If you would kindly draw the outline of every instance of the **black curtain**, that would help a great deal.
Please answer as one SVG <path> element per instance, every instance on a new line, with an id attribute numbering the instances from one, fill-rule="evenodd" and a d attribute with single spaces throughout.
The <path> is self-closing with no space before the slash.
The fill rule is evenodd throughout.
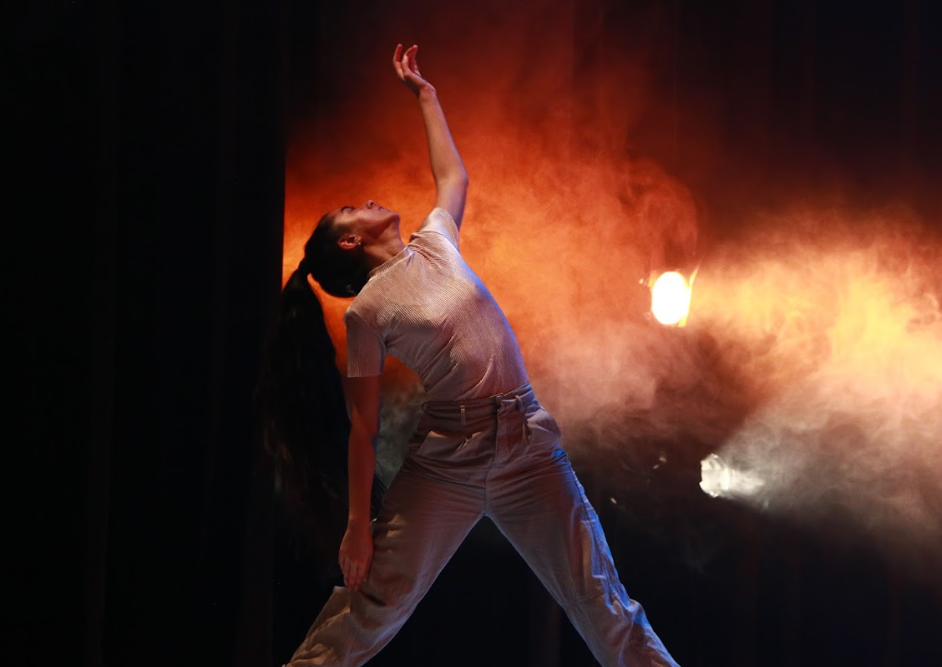
<path id="1" fill-rule="evenodd" d="M 268 557 L 264 458 L 259 457 L 251 404 L 265 335 L 280 287 L 283 195 L 283 107 L 286 64 L 282 35 L 285 19 L 284 3 L 218 2 L 174 8 L 156 4 L 152 10 L 116 5 L 102 16 L 99 65 L 102 106 L 100 150 L 113 145 L 113 154 L 103 158 L 101 234 L 96 318 L 114 337 L 112 345 L 99 350 L 92 373 L 101 396 L 91 410 L 109 407 L 112 418 L 93 420 L 109 430 L 94 440 L 93 447 L 110 447 L 110 475 L 99 481 L 93 467 L 89 497 L 99 505 L 87 516 L 106 525 L 92 531 L 101 541 L 89 544 L 90 569 L 104 584 L 88 600 L 101 619 L 103 653 L 106 664 L 185 662 L 189 664 L 262 664 L 268 656 L 270 568 L 258 565 Z"/>
<path id="2" fill-rule="evenodd" d="M 19 636 L 30 664 L 57 662 L 100 664 L 266 664 L 270 654 L 270 492 L 253 422 L 252 399 L 266 333 L 280 289 L 284 179 L 285 2 L 219 2 L 201 3 L 30 3 L 10 21 L 17 38 L 9 97 L 17 160 L 9 198 L 17 204 L 16 286 L 9 289 L 14 335 L 10 358 L 17 371 L 15 414 L 24 431 L 15 452 L 26 456 L 12 469 L 22 481 L 14 552 L 21 591 Z"/>

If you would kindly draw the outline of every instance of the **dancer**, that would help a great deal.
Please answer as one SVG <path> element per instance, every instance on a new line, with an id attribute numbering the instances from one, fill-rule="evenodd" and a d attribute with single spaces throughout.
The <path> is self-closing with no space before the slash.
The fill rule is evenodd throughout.
<path id="1" fill-rule="evenodd" d="M 397 76 L 417 98 L 425 126 L 436 189 L 436 205 L 407 245 L 400 239 L 400 216 L 370 200 L 358 207 L 344 206 L 323 216 L 305 246 L 305 256 L 285 290 L 305 289 L 309 273 L 329 294 L 355 298 L 346 313 L 348 360 L 346 391 L 350 414 L 348 452 L 349 514 L 339 553 L 345 587 L 336 589 L 291 659 L 290 666 L 363 665 L 395 635 L 476 522 L 486 516 L 497 525 L 560 604 L 601 665 L 677 667 L 638 605 L 620 584 L 602 529 L 559 443 L 560 432 L 553 418 L 541 407 L 531 387 L 516 338 L 498 304 L 459 254 L 459 235 L 469 181 L 433 86 L 419 72 L 416 45 L 404 51 L 398 44 L 392 60 Z M 380 396 L 380 376 L 387 353 L 398 357 L 418 374 L 428 398 L 402 467 L 384 497 L 377 519 L 370 521 Z"/>

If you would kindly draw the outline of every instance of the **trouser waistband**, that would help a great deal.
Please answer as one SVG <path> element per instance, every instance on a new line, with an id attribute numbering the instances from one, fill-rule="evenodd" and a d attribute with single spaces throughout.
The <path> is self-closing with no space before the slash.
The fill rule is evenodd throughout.
<path id="1" fill-rule="evenodd" d="M 528 407 L 537 401 L 531 385 L 527 382 L 519 387 L 503 394 L 498 394 L 479 399 L 452 401 L 429 401 L 422 404 L 423 413 L 436 421 L 445 421 L 459 423 L 463 428 L 484 418 L 515 410 L 523 413 Z"/>

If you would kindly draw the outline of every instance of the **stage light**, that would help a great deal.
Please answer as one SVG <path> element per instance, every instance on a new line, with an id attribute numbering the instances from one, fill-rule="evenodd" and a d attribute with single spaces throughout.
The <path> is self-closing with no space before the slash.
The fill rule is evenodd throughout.
<path id="1" fill-rule="evenodd" d="M 651 311 L 657 321 L 664 325 L 681 327 L 685 326 L 689 312 L 693 281 L 696 271 L 691 275 L 689 282 L 679 271 L 667 271 L 658 276 L 651 285 Z"/>
<path id="2" fill-rule="evenodd" d="M 710 454 L 701 461 L 701 479 L 700 486 L 703 491 L 712 497 L 724 497 L 729 498 L 749 496 L 755 495 L 764 485 L 764 481 L 755 474 L 736 469 L 717 454 Z"/>

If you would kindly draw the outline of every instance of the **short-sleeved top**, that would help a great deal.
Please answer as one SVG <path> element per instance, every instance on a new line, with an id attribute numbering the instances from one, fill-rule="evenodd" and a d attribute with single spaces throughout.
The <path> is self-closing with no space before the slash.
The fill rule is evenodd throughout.
<path id="1" fill-rule="evenodd" d="M 517 340 L 504 314 L 486 287 L 465 262 L 459 252 L 458 229 L 450 214 L 442 208 L 434 208 L 401 252 L 370 272 L 368 280 L 345 314 L 348 357 L 348 375 L 352 377 L 374 376 L 382 373 L 386 353 L 399 358 L 419 376 L 429 400 L 463 400 L 503 393 L 525 384 L 528 380 Z"/>

